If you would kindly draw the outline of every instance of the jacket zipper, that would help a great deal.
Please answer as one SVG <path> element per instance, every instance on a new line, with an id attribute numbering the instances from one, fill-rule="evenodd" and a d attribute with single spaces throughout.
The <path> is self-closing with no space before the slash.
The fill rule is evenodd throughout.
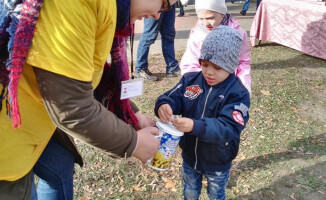
<path id="1" fill-rule="evenodd" d="M 182 84 L 178 84 L 180 85 L 176 85 L 178 86 L 172 90 L 168 95 L 168 97 L 172 94 L 178 89 L 182 86 Z"/>
<path id="2" fill-rule="evenodd" d="M 203 118 L 206 108 L 208 98 L 212 90 L 212 87 L 210 87 L 209 91 L 205 100 L 205 102 L 203 110 L 201 117 L 202 118 Z M 196 138 L 195 149 L 195 161 L 196 159 L 194 169 L 198 168 L 197 167 L 197 162 L 198 160 L 197 153 L 198 137 Z"/>

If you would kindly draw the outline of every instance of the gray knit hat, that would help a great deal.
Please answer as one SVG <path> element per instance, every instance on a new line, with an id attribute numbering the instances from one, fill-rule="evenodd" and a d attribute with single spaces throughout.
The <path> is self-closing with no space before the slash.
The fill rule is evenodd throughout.
<path id="1" fill-rule="evenodd" d="M 242 39 L 240 33 L 236 30 L 227 26 L 221 25 L 214 28 L 206 37 L 202 45 L 201 50 L 201 54 L 199 58 L 201 60 L 205 60 L 213 63 L 217 65 L 227 71 L 233 73 L 237 67 L 239 62 L 239 58 L 242 45 Z"/>

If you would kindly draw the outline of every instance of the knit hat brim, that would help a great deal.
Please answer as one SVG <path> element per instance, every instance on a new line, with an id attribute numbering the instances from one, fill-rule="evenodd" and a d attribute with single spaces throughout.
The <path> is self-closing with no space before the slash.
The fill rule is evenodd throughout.
<path id="1" fill-rule="evenodd" d="M 205 0 L 205 2 L 197 0 L 195 1 L 195 5 L 196 13 L 197 13 L 202 10 L 208 10 L 220 13 L 221 14 L 225 15 L 227 11 L 227 8 L 225 4 L 225 0 Z"/>

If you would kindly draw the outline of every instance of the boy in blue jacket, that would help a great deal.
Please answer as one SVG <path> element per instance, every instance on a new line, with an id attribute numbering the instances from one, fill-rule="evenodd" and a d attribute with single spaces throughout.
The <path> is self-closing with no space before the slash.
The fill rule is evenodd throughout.
<path id="1" fill-rule="evenodd" d="M 186 73 L 175 87 L 158 98 L 155 107 L 155 113 L 163 122 L 167 122 L 171 121 L 179 130 L 185 132 L 184 136 L 180 139 L 180 146 L 182 150 L 183 168 L 184 199 L 198 199 L 201 192 L 202 182 L 203 175 L 207 178 L 208 185 L 207 192 L 210 199 L 225 199 L 225 189 L 228 179 L 232 161 L 237 155 L 239 147 L 240 137 L 240 133 L 244 129 L 249 117 L 250 96 L 248 91 L 239 79 L 235 76 L 234 71 L 238 64 L 242 41 L 241 37 L 238 31 L 227 26 L 220 25 L 212 30 L 205 39 L 203 43 L 199 60 L 202 68 L 202 72 L 198 72 Z M 181 118 L 173 119 L 172 115 L 182 115 Z"/>

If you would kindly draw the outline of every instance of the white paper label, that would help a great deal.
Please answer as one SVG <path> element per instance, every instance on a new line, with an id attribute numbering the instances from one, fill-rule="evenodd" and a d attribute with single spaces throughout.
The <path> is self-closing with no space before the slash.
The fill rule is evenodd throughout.
<path id="1" fill-rule="evenodd" d="M 139 96 L 141 96 L 143 93 L 143 86 L 144 80 L 140 78 L 141 79 L 134 79 L 120 82 L 122 83 L 121 90 L 121 99 L 125 99 L 134 97 Z"/>

